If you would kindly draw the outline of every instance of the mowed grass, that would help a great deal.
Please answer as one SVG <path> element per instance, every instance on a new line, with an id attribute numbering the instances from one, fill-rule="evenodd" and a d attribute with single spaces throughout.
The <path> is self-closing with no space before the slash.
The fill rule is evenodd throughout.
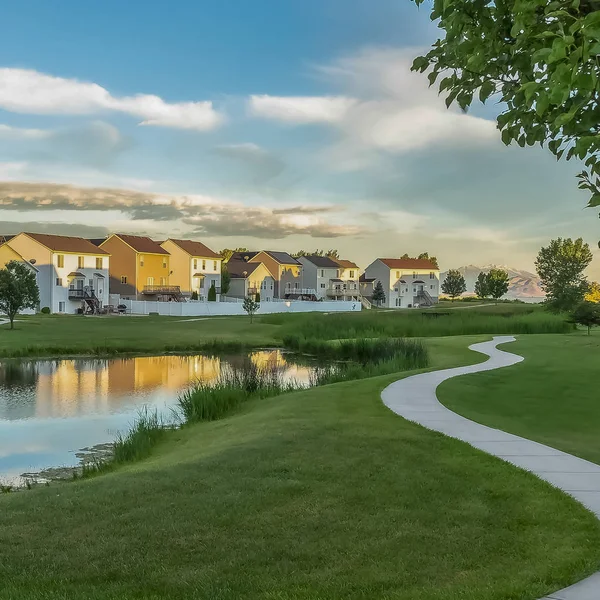
<path id="1" fill-rule="evenodd" d="M 574 335 L 520 336 L 515 343 L 507 344 L 504 349 L 526 357 L 524 362 L 506 369 L 457 378 L 443 383 L 438 392 L 439 399 L 451 409 L 474 420 L 551 446 L 600 464 L 600 394 L 598 388 L 598 375 L 600 364 L 600 331 L 596 330 L 589 337 L 582 331 Z"/>
<path id="2" fill-rule="evenodd" d="M 277 599 L 534 600 L 596 571 L 600 563 L 600 526 L 594 517 L 573 500 L 534 477 L 459 442 L 408 423 L 384 408 L 378 393 L 398 376 L 386 376 L 307 390 L 245 404 L 239 412 L 226 419 L 193 425 L 168 434 L 148 459 L 98 477 L 0 497 L 0 599 L 40 600 Z M 482 359 L 465 348 L 482 337 L 429 340 L 430 355 L 438 369 Z"/>
<path id="3" fill-rule="evenodd" d="M 0 326 L 0 357 L 44 355 L 48 356 L 70 354 L 107 354 L 121 352 L 162 353 L 169 351 L 189 351 L 200 350 L 217 342 L 224 347 L 246 346 L 251 347 L 271 345 L 277 343 L 274 335 L 278 327 L 257 322 L 251 324 L 246 317 L 224 317 L 190 321 L 174 317 L 134 316 L 89 317 L 70 315 L 39 315 L 30 317 L 20 317 L 12 332 L 7 325 Z"/>

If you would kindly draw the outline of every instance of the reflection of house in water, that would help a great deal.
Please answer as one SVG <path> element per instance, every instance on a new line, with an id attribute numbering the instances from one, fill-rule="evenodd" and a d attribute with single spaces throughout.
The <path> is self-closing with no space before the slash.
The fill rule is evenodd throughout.
<path id="1" fill-rule="evenodd" d="M 286 380 L 294 380 L 300 383 L 309 383 L 311 370 L 309 367 L 298 365 L 285 359 L 286 355 L 280 350 L 265 350 L 255 352 L 250 355 L 250 359 L 258 368 L 279 371 Z"/>
<path id="2" fill-rule="evenodd" d="M 171 392 L 174 400 L 178 392 L 196 380 L 213 381 L 220 372 L 220 359 L 198 356 L 162 356 L 160 357 L 139 357 L 124 359 L 98 360 L 76 360 L 46 361 L 39 363 L 36 391 L 36 408 L 35 413 L 37 417 L 70 417 L 84 414 L 112 412 L 125 402 L 129 403 L 144 400 L 144 394 L 156 390 Z"/>

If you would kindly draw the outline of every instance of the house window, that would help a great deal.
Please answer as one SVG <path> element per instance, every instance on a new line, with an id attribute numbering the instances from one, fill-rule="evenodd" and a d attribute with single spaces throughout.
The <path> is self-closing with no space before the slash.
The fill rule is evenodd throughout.
<path id="1" fill-rule="evenodd" d="M 78 256 L 78 268 L 84 268 L 84 257 L 82 256 Z"/>
<path id="2" fill-rule="evenodd" d="M 413 279 L 416 279 L 417 275 L 416 271 L 415 273 L 414 271 L 412 275 Z"/>
<path id="3" fill-rule="evenodd" d="M 163 268 L 167 268 L 167 259 L 168 258 L 164 257 L 163 258 L 162 264 Z"/>
<path id="4" fill-rule="evenodd" d="M 218 263 L 217 261 L 213 261 L 213 270 L 216 272 L 218 269 Z"/>
<path id="5" fill-rule="evenodd" d="M 434 289 L 434 285 L 430 285 L 430 289 L 433 290 Z"/>
<path id="6" fill-rule="evenodd" d="M 435 274 L 434 272 L 430 272 L 429 277 L 431 279 L 435 279 Z"/>
<path id="7" fill-rule="evenodd" d="M 205 271 L 206 269 L 206 260 L 202 260 L 202 270 Z"/>
<path id="8" fill-rule="evenodd" d="M 89 286 L 93 288 L 94 283 L 93 279 L 89 279 Z"/>
<path id="9" fill-rule="evenodd" d="M 121 276 L 121 284 L 127 284 L 127 276 Z"/>
<path id="10" fill-rule="evenodd" d="M 165 277 L 161 277 L 160 280 L 160 284 L 164 286 L 165 285 L 167 285 L 167 278 Z"/>
<path id="11" fill-rule="evenodd" d="M 400 279 L 400 271 L 396 271 L 396 279 Z"/>
<path id="12" fill-rule="evenodd" d="M 103 260 L 101 257 L 97 257 L 96 260 L 96 269 L 97 269 L 101 270 L 103 267 Z"/>
<path id="13" fill-rule="evenodd" d="M 398 288 L 394 288 L 394 292 L 398 292 L 400 290 Z"/>
<path id="14" fill-rule="evenodd" d="M 56 286 L 62 287 L 63 286 L 63 282 L 62 278 L 56 278 Z"/>
<path id="15" fill-rule="evenodd" d="M 140 255 L 140 261 L 139 263 L 142 268 L 144 265 L 144 255 Z"/>
<path id="16" fill-rule="evenodd" d="M 294 284 L 294 288 L 297 289 L 298 289 L 299 285 L 298 282 L 295 282 Z"/>
<path id="17" fill-rule="evenodd" d="M 60 313 L 64 313 L 65 311 L 65 302 L 59 302 L 59 307 L 58 309 Z"/>
<path id="18" fill-rule="evenodd" d="M 60 268 L 64 268 L 64 255 L 57 255 L 57 267 Z"/>
<path id="19" fill-rule="evenodd" d="M 148 277 L 147 280 L 147 285 L 149 286 L 153 286 L 154 284 L 154 277 Z"/>
<path id="20" fill-rule="evenodd" d="M 349 270 L 349 276 L 352 280 L 355 276 L 355 273 L 352 269 L 350 272 Z"/>
<path id="21" fill-rule="evenodd" d="M 197 270 L 198 266 L 198 261 L 197 259 L 193 259 L 193 269 L 196 270 Z"/>
<path id="22" fill-rule="evenodd" d="M 320 277 L 324 277 L 324 270 L 321 270 L 320 273 Z"/>
<path id="23" fill-rule="evenodd" d="M 321 283 L 321 287 L 323 290 L 326 286 L 325 283 Z"/>
<path id="24" fill-rule="evenodd" d="M 413 288 L 413 293 L 416 293 L 416 288 Z"/>

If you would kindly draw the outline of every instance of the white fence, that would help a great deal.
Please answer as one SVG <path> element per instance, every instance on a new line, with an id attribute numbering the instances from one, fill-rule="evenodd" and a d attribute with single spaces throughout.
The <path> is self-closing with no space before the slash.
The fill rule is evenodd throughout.
<path id="1" fill-rule="evenodd" d="M 119 303 L 125 305 L 129 313 L 145 315 L 155 313 L 166 316 L 176 316 L 181 317 L 242 315 L 246 314 L 241 303 L 225 302 L 167 302 L 120 300 Z M 336 301 L 311 302 L 307 301 L 285 301 L 281 302 L 262 302 L 257 314 L 313 312 L 344 312 L 361 311 L 362 307 L 360 302 Z"/>

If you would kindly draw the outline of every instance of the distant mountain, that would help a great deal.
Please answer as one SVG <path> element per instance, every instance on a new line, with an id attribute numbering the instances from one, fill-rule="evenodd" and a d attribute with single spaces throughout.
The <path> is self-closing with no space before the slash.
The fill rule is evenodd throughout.
<path id="1" fill-rule="evenodd" d="M 467 289 L 466 295 L 473 295 L 474 291 L 475 283 L 480 272 L 487 272 L 493 268 L 500 268 L 508 272 L 510 282 L 509 285 L 509 291 L 505 297 L 512 299 L 535 298 L 543 299 L 545 295 L 541 287 L 541 283 L 538 276 L 527 271 L 505 266 L 489 265 L 484 266 L 468 265 L 457 268 L 465 278 Z M 448 272 L 443 272 L 441 276 L 442 283 Z"/>

